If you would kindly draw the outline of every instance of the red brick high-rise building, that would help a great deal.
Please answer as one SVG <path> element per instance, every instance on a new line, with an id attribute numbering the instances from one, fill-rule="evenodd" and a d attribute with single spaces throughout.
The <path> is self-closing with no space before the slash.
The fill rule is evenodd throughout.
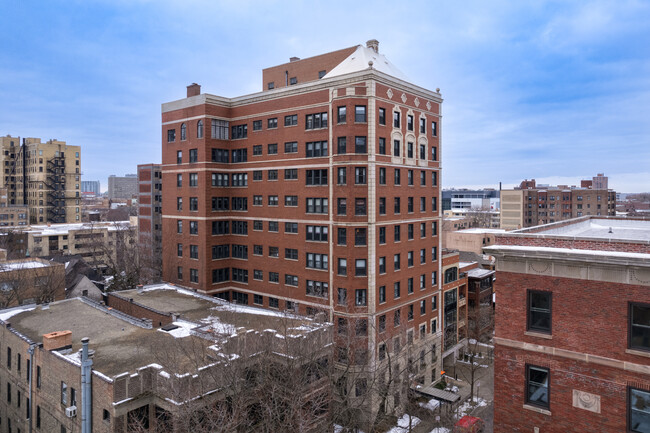
<path id="1" fill-rule="evenodd" d="M 160 164 L 142 164 L 137 166 L 138 172 L 138 239 L 140 264 L 144 271 L 143 277 L 151 282 L 160 281 L 162 264 L 162 173 Z"/>
<path id="2" fill-rule="evenodd" d="M 414 85 L 379 52 L 375 40 L 361 45 L 265 69 L 263 92 L 232 98 L 201 93 L 199 84 L 188 85 L 186 98 L 162 105 L 163 239 L 163 280 L 240 303 L 309 314 L 322 311 L 336 324 L 339 336 L 353 329 L 363 340 L 362 349 L 348 354 L 355 363 L 371 354 L 371 360 L 412 343 L 420 359 L 419 382 L 429 384 L 439 378 L 441 323 L 440 304 L 441 272 L 439 227 L 441 94 Z M 338 360 L 347 361 L 348 353 L 342 347 Z M 457 268 L 448 281 L 459 278 Z"/>

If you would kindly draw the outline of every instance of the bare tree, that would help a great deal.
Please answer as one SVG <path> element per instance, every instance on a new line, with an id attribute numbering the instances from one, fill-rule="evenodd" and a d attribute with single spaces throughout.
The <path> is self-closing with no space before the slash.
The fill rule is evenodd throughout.
<path id="1" fill-rule="evenodd" d="M 468 335 L 467 344 L 465 351 L 462 357 L 464 361 L 468 362 L 468 368 L 461 370 L 461 374 L 466 381 L 470 384 L 470 401 L 474 402 L 474 392 L 479 370 L 484 369 L 487 363 L 491 362 L 489 346 L 490 348 L 494 326 L 494 313 L 490 304 L 479 304 L 468 309 L 467 331 Z"/>
<path id="2" fill-rule="evenodd" d="M 491 208 L 484 206 L 482 207 L 473 207 L 466 213 L 466 217 L 467 223 L 470 228 L 491 228 L 492 215 Z"/>

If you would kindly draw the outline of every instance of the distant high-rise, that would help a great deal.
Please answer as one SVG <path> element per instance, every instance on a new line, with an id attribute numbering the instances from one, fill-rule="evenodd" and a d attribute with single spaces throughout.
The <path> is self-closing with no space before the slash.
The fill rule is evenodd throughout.
<path id="1" fill-rule="evenodd" d="M 100 193 L 100 181 L 96 180 L 98 181 L 82 181 L 81 184 L 81 192 L 84 193 L 91 193 L 95 195 L 99 195 Z"/>
<path id="2" fill-rule="evenodd" d="M 138 168 L 138 230 L 141 264 L 150 272 L 147 276 L 153 281 L 159 281 L 162 269 L 162 173 L 160 164 L 140 164 Z"/>
<path id="3" fill-rule="evenodd" d="M 42 143 L 40 138 L 23 138 L 8 136 L 0 138 L 0 162 L 4 170 L 0 183 L 0 187 L 6 187 L 8 192 L 7 200 L 9 205 L 28 205 L 31 224 L 44 222 L 65 223 L 80 221 L 81 217 L 80 206 L 80 147 L 67 145 L 65 141 L 52 140 Z"/>
<path id="4" fill-rule="evenodd" d="M 138 183 L 137 174 L 127 174 L 123 177 L 119 177 L 114 175 L 109 176 L 108 181 L 108 195 L 109 199 L 130 199 L 138 195 Z"/>

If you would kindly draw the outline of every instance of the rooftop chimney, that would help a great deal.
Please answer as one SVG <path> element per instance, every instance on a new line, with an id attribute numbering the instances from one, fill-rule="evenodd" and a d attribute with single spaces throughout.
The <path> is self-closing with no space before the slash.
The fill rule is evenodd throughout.
<path id="1" fill-rule="evenodd" d="M 369 48 L 373 49 L 374 52 L 378 53 L 378 51 L 379 41 L 375 39 L 370 39 L 372 40 L 368 40 L 366 44 L 367 46 L 367 48 Z"/>
<path id="2" fill-rule="evenodd" d="M 65 331 L 60 331 L 48 333 L 43 335 L 43 349 L 47 351 L 51 350 L 55 350 L 64 348 L 71 347 L 72 343 L 72 338 L 71 331 L 67 330 Z"/>
<path id="3" fill-rule="evenodd" d="M 300 60 L 300 58 L 298 57 L 291 57 L 290 60 L 290 62 L 295 62 Z"/>
<path id="4" fill-rule="evenodd" d="M 201 91 L 201 86 L 195 83 L 190 84 L 192 85 L 187 86 L 187 97 L 190 97 L 200 95 Z"/>

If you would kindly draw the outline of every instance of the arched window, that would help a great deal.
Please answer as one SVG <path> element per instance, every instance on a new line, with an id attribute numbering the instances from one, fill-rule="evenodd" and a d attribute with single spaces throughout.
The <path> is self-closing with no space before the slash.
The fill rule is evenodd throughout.
<path id="1" fill-rule="evenodd" d="M 181 140 L 186 140 L 186 126 L 183 122 L 183 124 L 181 124 L 180 132 L 181 136 Z"/>
<path id="2" fill-rule="evenodd" d="M 200 119 L 197 123 L 197 138 L 203 138 L 203 121 L 201 120 Z"/>

